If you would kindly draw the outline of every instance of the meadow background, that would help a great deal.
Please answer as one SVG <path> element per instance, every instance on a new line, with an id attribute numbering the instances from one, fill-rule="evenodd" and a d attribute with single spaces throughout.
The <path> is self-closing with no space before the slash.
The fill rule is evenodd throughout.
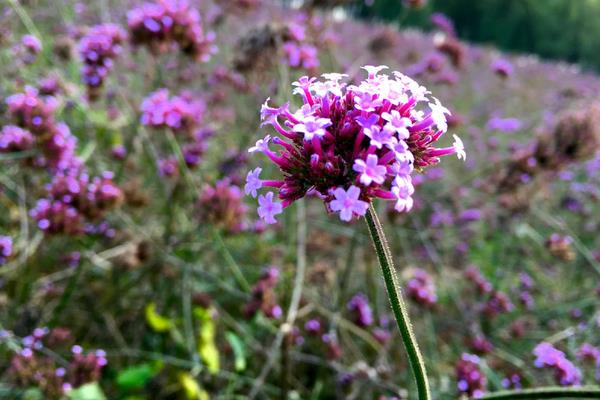
<path id="1" fill-rule="evenodd" d="M 600 113 L 597 45 L 600 1 L 551 1 L 547 8 L 537 1 L 478 1 L 473 20 L 460 15 L 462 1 L 327 1 L 283 2 L 264 0 L 183 1 L 157 0 L 164 8 L 154 20 L 143 1 L 0 0 L 0 377 L 0 399 L 377 399 L 414 398 L 414 382 L 390 309 L 366 226 L 362 220 L 345 223 L 326 212 L 320 200 L 308 197 L 284 210 L 276 225 L 266 225 L 257 217 L 256 200 L 244 194 L 245 175 L 260 164 L 272 176 L 275 171 L 246 150 L 271 130 L 260 126 L 259 111 L 267 96 L 273 104 L 300 104 L 290 85 L 301 76 L 345 72 L 353 83 L 365 78 L 364 65 L 386 65 L 421 82 L 450 109 L 449 132 L 461 136 L 467 155 L 465 163 L 451 157 L 415 176 L 414 210 L 398 215 L 385 200 L 377 202 L 409 304 L 417 338 L 426 360 L 435 399 L 455 399 L 508 388 L 528 388 L 549 385 L 597 385 L 600 378 Z M 493 34 L 519 31 L 528 27 L 530 36 Z M 551 353 L 556 363 L 542 360 Z"/>

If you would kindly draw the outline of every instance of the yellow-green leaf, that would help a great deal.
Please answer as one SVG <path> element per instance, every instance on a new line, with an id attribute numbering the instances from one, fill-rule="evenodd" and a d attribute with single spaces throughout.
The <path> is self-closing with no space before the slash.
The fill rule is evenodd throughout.
<path id="1" fill-rule="evenodd" d="M 209 395 L 189 373 L 182 372 L 178 374 L 178 379 L 181 386 L 182 387 L 187 400 L 209 400 Z"/>
<path id="2" fill-rule="evenodd" d="M 169 330 L 173 325 L 172 321 L 166 317 L 162 316 L 156 312 L 156 304 L 152 302 L 146 305 L 145 312 L 146 321 L 154 331 L 159 332 L 165 332 Z"/>
<path id="3" fill-rule="evenodd" d="M 68 400 L 106 400 L 106 397 L 99 386 L 98 382 L 92 382 L 79 387 L 68 392 Z"/>
<path id="4" fill-rule="evenodd" d="M 200 307 L 196 307 L 194 310 L 194 314 L 200 323 L 198 342 L 198 352 L 210 373 L 214 374 L 218 372 L 220 367 L 219 352 L 215 344 L 215 325 L 211 315 L 211 310 Z"/>
<path id="5" fill-rule="evenodd" d="M 245 348 L 244 344 L 240 338 L 232 332 L 228 331 L 225 336 L 232 349 L 235 359 L 235 370 L 238 372 L 245 370 L 247 365 L 246 362 L 245 352 Z"/>

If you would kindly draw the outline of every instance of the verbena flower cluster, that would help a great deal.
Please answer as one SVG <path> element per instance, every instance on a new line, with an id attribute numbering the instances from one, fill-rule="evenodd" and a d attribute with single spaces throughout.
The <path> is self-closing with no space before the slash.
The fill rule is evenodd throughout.
<path id="1" fill-rule="evenodd" d="M 20 339 L 20 348 L 12 358 L 10 362 L 9 379 L 25 386 L 35 386 L 41 389 L 45 399 L 54 400 L 63 399 L 68 392 L 85 384 L 99 380 L 101 371 L 107 364 L 106 353 L 102 350 L 97 350 L 90 352 L 85 352 L 81 346 L 77 345 L 71 346 L 68 358 L 65 357 L 66 365 L 62 366 L 58 364 L 55 357 L 49 356 L 47 350 L 54 354 L 58 352 L 63 353 L 69 346 L 71 339 L 69 331 L 62 328 L 49 329 L 45 327 L 35 329 L 32 334 Z M 3 331 L 3 338 L 15 339 L 10 332 Z"/>
<path id="2" fill-rule="evenodd" d="M 91 178 L 82 170 L 72 170 L 55 175 L 52 182 L 46 188 L 49 197 L 38 200 L 37 204 L 30 212 L 31 217 L 35 219 L 39 228 L 47 234 L 69 234 L 73 235 L 84 233 L 85 221 L 94 221 L 104 216 L 106 211 L 116 206 L 122 201 L 123 195 L 121 190 L 113 181 L 113 173 L 105 172 L 99 177 Z"/>
<path id="3" fill-rule="evenodd" d="M 500 291 L 494 290 L 484 304 L 483 308 L 483 312 L 486 316 L 491 317 L 495 317 L 501 314 L 509 312 L 513 310 L 514 306 L 506 294 Z"/>
<path id="4" fill-rule="evenodd" d="M 373 312 L 367 298 L 364 294 L 361 293 L 354 295 L 348 303 L 347 308 L 351 315 L 351 320 L 357 325 L 361 327 L 367 327 L 373 324 L 374 321 Z"/>
<path id="5" fill-rule="evenodd" d="M 52 171 L 59 171 L 71 168 L 78 167 L 81 163 L 75 153 L 77 141 L 76 137 L 72 135 L 67 125 L 61 122 L 55 122 L 54 113 L 59 103 L 53 96 L 42 96 L 36 88 L 26 85 L 24 92 L 11 95 L 6 100 L 8 111 L 16 126 L 10 125 L 4 126 L 0 135 L 0 152 L 12 152 L 28 150 L 35 148 L 39 151 L 34 160 L 35 166 L 46 167 Z"/>
<path id="6" fill-rule="evenodd" d="M 215 133 L 209 128 L 200 128 L 206 109 L 205 100 L 194 97 L 190 92 L 183 92 L 179 95 L 170 96 L 168 89 L 163 88 L 152 93 L 144 99 L 140 107 L 141 115 L 140 120 L 143 125 L 157 129 L 168 129 L 178 135 L 182 135 L 187 142 L 181 148 L 185 164 L 189 168 L 195 168 L 200 164 L 208 145 L 208 139 Z M 171 155 L 158 161 L 159 172 L 162 176 L 173 177 L 179 174 L 179 163 L 176 155 Z"/>
<path id="7" fill-rule="evenodd" d="M 407 283 L 407 296 L 417 303 L 427 307 L 432 307 L 437 301 L 436 289 L 432 278 L 424 269 L 416 269 L 411 279 Z"/>
<path id="8" fill-rule="evenodd" d="M 535 302 L 531 292 L 534 288 L 534 281 L 532 277 L 528 274 L 523 272 L 519 275 L 520 285 L 519 300 L 522 305 L 527 309 L 532 309 Z"/>
<path id="9" fill-rule="evenodd" d="M 479 269 L 475 266 L 469 266 L 466 270 L 464 274 L 465 278 L 473 284 L 480 295 L 491 293 L 493 289 L 492 283 L 484 277 Z"/>
<path id="10" fill-rule="evenodd" d="M 463 353 L 455 368 L 457 377 L 457 387 L 460 393 L 464 393 L 471 397 L 476 398 L 482 397 L 485 391 L 487 384 L 487 380 L 480 368 L 480 359 L 478 356 L 466 353 Z"/>
<path id="11" fill-rule="evenodd" d="M 481 355 L 490 353 L 494 349 L 493 345 L 487 337 L 483 335 L 476 335 L 468 339 L 467 343 L 470 349 L 477 354 Z"/>
<path id="12" fill-rule="evenodd" d="M 596 380 L 600 382 L 600 347 L 594 346 L 589 343 L 583 343 L 579 348 L 577 352 L 577 358 L 585 362 L 590 362 L 595 364 L 596 368 Z"/>
<path id="13" fill-rule="evenodd" d="M 276 267 L 272 266 L 264 269 L 258 281 L 252 289 L 250 301 L 243 307 L 243 313 L 248 318 L 254 317 L 259 311 L 263 312 L 265 316 L 269 318 L 278 319 L 282 317 L 283 311 L 281 307 L 277 302 L 276 295 L 274 290 L 279 280 L 280 270 Z"/>
<path id="14" fill-rule="evenodd" d="M 130 10 L 127 15 L 128 24 L 131 35 L 131 40 L 134 45 L 146 45 L 153 53 L 163 53 L 169 51 L 172 47 L 176 46 L 184 53 L 198 60 L 206 62 L 217 51 L 217 47 L 213 44 L 215 37 L 214 32 L 205 32 L 201 20 L 200 14 L 197 9 L 193 8 L 188 0 L 159 0 L 152 3 L 145 3 L 140 7 Z"/>
<path id="15" fill-rule="evenodd" d="M 112 172 L 104 172 L 100 177 L 90 178 L 82 162 L 76 154 L 77 138 L 71 134 L 69 127 L 64 123 L 55 121 L 54 113 L 58 106 L 58 101 L 53 96 L 42 96 L 37 89 L 26 85 L 24 92 L 15 94 L 6 99 L 9 114 L 17 125 L 5 125 L 0 132 L 0 152 L 16 152 L 30 150 L 36 150 L 26 160 L 35 166 L 47 168 L 52 175 L 52 182 L 45 187 L 49 196 L 38 200 L 36 205 L 30 212 L 30 216 L 36 220 L 38 228 L 48 234 L 79 234 L 93 230 L 89 224 L 103 217 L 107 210 L 119 204 L 122 199 L 122 192 L 113 181 Z"/>
<path id="16" fill-rule="evenodd" d="M 582 377 L 581 372 L 572 362 L 568 360 L 563 352 L 557 349 L 551 344 L 551 343 L 543 342 L 534 347 L 533 354 L 537 357 L 534 363 L 536 367 L 554 369 L 556 381 L 561 385 L 568 386 L 580 384 Z"/>
<path id="17" fill-rule="evenodd" d="M 168 89 L 163 88 L 151 93 L 148 97 L 144 99 L 140 107 L 142 113 L 140 121 L 143 125 L 155 128 L 168 128 L 177 133 L 182 132 L 191 133 L 196 126 L 200 123 L 204 115 L 206 107 L 205 103 L 198 99 L 194 99 L 190 93 L 183 93 L 177 96 L 170 96 Z"/>
<path id="18" fill-rule="evenodd" d="M 484 277 L 479 269 L 475 266 L 469 266 L 465 272 L 465 278 L 472 284 L 479 295 L 483 297 L 484 302 L 479 307 L 481 312 L 487 317 L 492 318 L 504 313 L 511 312 L 514 308 L 514 306 L 507 295 L 503 292 L 494 289 L 492 284 Z"/>
<path id="19" fill-rule="evenodd" d="M 122 51 L 122 44 L 126 39 L 126 32 L 118 25 L 106 23 L 92 27 L 81 39 L 79 43 L 79 53 L 83 62 L 83 66 L 81 72 L 83 83 L 87 86 L 89 99 L 93 100 L 98 97 L 100 89 L 113 66 L 114 60 Z"/>
<path id="20" fill-rule="evenodd" d="M 296 23 L 291 23 L 288 28 L 289 39 L 283 44 L 283 48 L 287 62 L 291 68 L 303 68 L 307 70 L 317 69 L 320 64 L 318 57 L 318 51 L 316 47 L 307 41 L 307 34 L 304 26 Z"/>
<path id="21" fill-rule="evenodd" d="M 438 163 L 440 155 L 457 154 L 459 158 L 466 158 L 461 140 L 456 136 L 452 147 L 436 148 L 432 146 L 447 130 L 446 115 L 451 113 L 435 98 L 430 100 L 426 89 L 410 78 L 396 71 L 392 77 L 379 73 L 385 66 L 365 66 L 369 78 L 357 85 L 346 86 L 342 81 L 345 75 L 336 73 L 324 74 L 322 81 L 304 76 L 294 83 L 294 93 L 301 95 L 304 105 L 293 113 L 288 104 L 274 109 L 266 101 L 261 110 L 262 125 L 271 125 L 280 136 L 267 135 L 248 151 L 264 153 L 284 174 L 280 180 L 264 180 L 260 179 L 261 167 L 248 173 L 245 191 L 256 198 L 258 189 L 268 187 L 276 189 L 282 202 L 274 201 L 274 191 L 258 196 L 259 214 L 267 223 L 276 223 L 274 216 L 296 200 L 310 194 L 320 197 L 329 211 L 338 212 L 343 222 L 366 214 L 369 202 L 376 198 L 394 201 L 397 212 L 409 211 L 412 207 L 414 189 L 411 177 L 412 172 Z M 417 109 L 420 103 L 428 103 L 428 111 Z"/>
<path id="22" fill-rule="evenodd" d="M 561 260 L 569 262 L 572 261 L 576 258 L 576 254 L 573 248 L 573 238 L 568 235 L 561 235 L 557 233 L 553 233 L 545 240 L 545 247 L 547 248 L 551 255 Z"/>
<path id="23" fill-rule="evenodd" d="M 3 265 L 6 261 L 12 254 L 13 250 L 13 245 L 12 238 L 9 236 L 0 236 L 0 265 Z"/>
<path id="24" fill-rule="evenodd" d="M 7 125 L 2 128 L 0 135 L 0 152 L 5 153 L 19 152 L 29 150 L 33 148 L 35 144 L 35 140 L 32 134 L 28 131 L 13 125 Z"/>
<path id="25" fill-rule="evenodd" d="M 20 47 L 16 50 L 21 60 L 26 64 L 30 64 L 34 63 L 38 55 L 43 49 L 41 41 L 35 36 L 30 34 L 26 34 L 21 38 Z"/>
<path id="26" fill-rule="evenodd" d="M 238 233 L 248 228 L 247 214 L 248 208 L 243 202 L 243 192 L 239 187 L 231 183 L 229 179 L 225 178 L 217 182 L 214 186 L 206 185 L 201 191 L 197 206 L 199 220 L 203 223 L 210 224 L 222 229 L 228 233 Z"/>

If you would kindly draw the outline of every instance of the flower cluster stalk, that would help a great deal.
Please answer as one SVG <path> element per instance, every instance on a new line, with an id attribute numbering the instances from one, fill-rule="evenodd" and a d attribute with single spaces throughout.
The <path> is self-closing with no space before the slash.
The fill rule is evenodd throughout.
<path id="1" fill-rule="evenodd" d="M 424 360 L 420 352 L 412 327 L 407 307 L 403 299 L 398 278 L 395 271 L 393 261 L 382 226 L 377 215 L 373 204 L 371 203 L 365 217 L 374 246 L 378 257 L 391 306 L 401 334 L 402 339 L 406 349 L 410 363 L 417 385 L 419 400 L 430 400 L 431 398 Z"/>

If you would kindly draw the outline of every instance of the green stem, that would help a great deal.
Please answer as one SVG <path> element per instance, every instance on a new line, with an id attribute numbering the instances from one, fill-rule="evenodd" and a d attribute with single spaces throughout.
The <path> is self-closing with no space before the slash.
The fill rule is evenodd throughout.
<path id="1" fill-rule="evenodd" d="M 384 231 L 373 205 L 371 204 L 366 215 L 366 220 L 382 271 L 391 306 L 401 334 L 402 339 L 404 343 L 417 385 L 419 400 L 430 400 L 431 398 L 424 361 L 419 349 L 411 324 L 407 307 L 402 297 L 399 281 L 397 277 L 391 254 L 387 242 Z"/>
<path id="2" fill-rule="evenodd" d="M 529 399 L 555 399 L 566 398 L 570 399 L 575 398 L 600 399 L 600 387 L 587 387 L 547 387 L 543 388 L 508 391 L 502 391 L 485 395 L 479 398 L 481 400 L 506 400 Z"/>

